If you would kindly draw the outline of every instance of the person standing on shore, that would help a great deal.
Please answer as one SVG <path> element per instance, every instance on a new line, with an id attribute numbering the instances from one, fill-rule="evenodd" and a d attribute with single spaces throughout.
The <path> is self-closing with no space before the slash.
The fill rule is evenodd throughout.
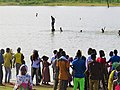
<path id="1" fill-rule="evenodd" d="M 4 56 L 4 60 L 5 74 L 5 83 L 10 83 L 11 74 L 12 62 L 12 54 L 10 52 L 10 48 L 6 48 L 6 52 Z M 7 79 L 8 77 L 8 81 Z"/>
<path id="2" fill-rule="evenodd" d="M 93 60 L 88 66 L 88 70 L 90 75 L 89 76 L 89 89 L 92 90 L 100 90 L 98 89 L 99 81 L 99 80 L 101 73 L 102 68 L 99 62 L 96 61 L 96 54 L 93 53 L 91 56 L 92 61 Z"/>
<path id="3" fill-rule="evenodd" d="M 45 56 L 43 56 L 42 59 L 43 59 L 43 63 L 41 64 L 43 64 L 42 77 L 42 84 L 49 85 L 50 79 L 50 73 L 49 66 L 52 64 L 48 62 L 49 57 Z"/>
<path id="4" fill-rule="evenodd" d="M 113 64 L 115 62 L 120 62 L 120 56 L 116 55 L 118 54 L 118 52 L 115 48 L 114 52 L 114 56 L 111 57 L 107 63 L 111 63 L 110 62 Z"/>
<path id="5" fill-rule="evenodd" d="M 3 86 L 2 82 L 3 78 L 3 66 L 2 68 L 4 61 L 4 56 L 3 58 L 4 50 L 5 49 L 1 49 L 0 52 L 0 86 Z"/>
<path id="6" fill-rule="evenodd" d="M 59 59 L 57 63 L 57 65 L 56 65 L 59 70 L 59 76 L 58 77 L 59 81 L 59 85 L 58 90 L 67 90 L 68 81 L 69 75 L 68 77 L 69 69 L 70 65 L 67 59 L 66 60 L 66 55 L 65 51 L 62 51 L 61 53 L 61 57 Z"/>
<path id="7" fill-rule="evenodd" d="M 53 79 L 54 81 L 53 90 L 57 90 L 58 83 L 59 79 L 58 81 L 59 70 L 56 65 L 60 57 L 60 52 L 57 52 L 56 58 L 53 62 L 52 64 L 53 72 Z"/>
<path id="8" fill-rule="evenodd" d="M 40 58 L 37 50 L 34 50 L 33 52 L 33 56 L 32 54 L 30 58 L 32 63 L 31 66 L 32 67 L 31 70 L 32 81 L 34 77 L 34 75 L 36 75 L 36 86 L 39 85 L 39 80 L 41 80 L 41 78 L 39 74 L 41 74 L 41 70 L 40 65 L 41 59 Z M 40 68 L 40 73 L 39 71 Z"/>
<path id="9" fill-rule="evenodd" d="M 17 52 L 14 56 L 13 68 L 14 67 L 16 63 L 16 77 L 18 75 L 20 66 L 23 64 L 24 56 L 21 52 L 21 48 L 19 47 L 17 50 Z"/>
<path id="10" fill-rule="evenodd" d="M 79 83 L 80 89 L 80 90 L 84 90 L 85 88 L 85 69 L 86 71 L 85 61 L 82 57 L 82 54 L 80 50 L 78 50 L 76 54 L 76 56 L 72 63 L 73 68 L 72 66 L 73 69 L 74 75 L 73 73 L 74 81 L 74 89 L 72 90 L 77 90 L 78 85 Z"/>

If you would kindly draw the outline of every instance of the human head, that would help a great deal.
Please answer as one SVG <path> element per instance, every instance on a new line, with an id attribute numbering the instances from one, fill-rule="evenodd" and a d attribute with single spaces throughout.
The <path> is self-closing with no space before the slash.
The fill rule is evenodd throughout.
<path id="1" fill-rule="evenodd" d="M 115 48 L 114 53 L 116 56 L 118 52 Z"/>
<path id="2" fill-rule="evenodd" d="M 57 52 L 57 55 L 55 57 L 58 59 L 61 57 L 60 52 Z"/>
<path id="3" fill-rule="evenodd" d="M 66 54 L 65 51 L 62 51 L 61 54 L 61 56 L 65 56 L 66 58 Z"/>
<path id="4" fill-rule="evenodd" d="M 20 72 L 21 75 L 26 75 L 28 68 L 24 63 L 20 68 L 19 72 Z"/>
<path id="5" fill-rule="evenodd" d="M 100 50 L 99 53 L 100 57 L 104 57 L 105 55 L 104 51 L 102 50 Z"/>
<path id="6" fill-rule="evenodd" d="M 50 58 L 44 55 L 42 58 L 45 62 L 46 61 Z"/>
<path id="7" fill-rule="evenodd" d="M 20 54 L 21 49 L 19 46 L 17 49 L 18 54 L 19 52 Z"/>
<path id="8" fill-rule="evenodd" d="M 81 58 L 82 54 L 81 50 L 78 50 L 76 54 L 76 57 Z"/>
<path id="9" fill-rule="evenodd" d="M 109 56 L 112 57 L 113 55 L 113 51 L 110 51 Z"/>
<path id="10" fill-rule="evenodd" d="M 59 50 L 60 54 L 63 50 L 61 47 Z"/>
<path id="11" fill-rule="evenodd" d="M 91 56 L 91 59 L 94 61 L 96 61 L 96 54 L 94 52 Z"/>
<path id="12" fill-rule="evenodd" d="M 2 55 L 3 54 L 5 53 L 5 50 L 3 49 L 0 50 Z"/>
<path id="13" fill-rule="evenodd" d="M 10 52 L 10 48 L 6 48 L 6 52 L 9 53 Z"/>
<path id="14" fill-rule="evenodd" d="M 92 48 L 89 48 L 88 51 L 88 55 L 91 55 L 92 53 Z"/>
<path id="15" fill-rule="evenodd" d="M 33 60 L 36 60 L 39 56 L 38 51 L 37 50 L 33 50 Z"/>
<path id="16" fill-rule="evenodd" d="M 56 54 L 57 54 L 57 50 L 54 50 L 53 53 Z"/>
<path id="17" fill-rule="evenodd" d="M 93 52 L 96 56 L 97 55 L 97 51 L 94 49 L 92 49 L 92 54 Z"/>

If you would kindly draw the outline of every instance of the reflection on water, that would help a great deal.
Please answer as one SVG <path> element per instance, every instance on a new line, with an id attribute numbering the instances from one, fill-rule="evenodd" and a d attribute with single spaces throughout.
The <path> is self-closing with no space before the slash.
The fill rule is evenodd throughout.
<path id="1" fill-rule="evenodd" d="M 108 52 L 111 50 L 116 49 L 120 50 L 120 36 L 118 36 L 118 31 L 120 28 L 120 21 L 117 16 L 120 16 L 120 7 L 110 7 L 109 9 L 106 7 L 41 7 L 37 6 L 37 7 L 33 6 L 25 7 L 27 6 L 22 7 L 18 6 L 8 6 L 2 7 L 1 5 L 0 10 L 0 38 L 1 40 L 0 47 L 6 49 L 4 48 L 9 47 L 13 49 L 13 52 L 16 52 L 17 47 L 19 46 L 22 48 L 22 52 L 24 53 L 27 64 L 30 68 L 30 62 L 29 58 L 32 53 L 32 50 L 36 49 L 40 51 L 39 52 L 40 56 L 47 55 L 50 57 L 52 56 L 52 51 L 55 49 L 63 48 L 69 55 L 74 57 L 77 50 L 78 49 L 80 49 L 84 52 L 82 52 L 86 57 L 87 55 L 87 50 L 89 47 L 96 48 L 98 52 L 101 48 L 105 50 L 107 59 L 108 59 Z M 53 33 L 51 33 L 51 20 L 50 16 L 52 15 L 56 17 L 55 27 L 56 31 Z M 106 27 L 105 32 L 106 33 L 101 33 L 101 28 Z M 60 33 L 60 27 L 64 28 L 62 33 Z M 12 78 L 16 76 L 14 71 L 13 74 Z M 35 15 L 36 11 L 39 15 L 36 17 Z M 30 73 L 30 69 L 29 67 L 29 71 Z M 82 30 L 82 32 L 79 31 Z"/>

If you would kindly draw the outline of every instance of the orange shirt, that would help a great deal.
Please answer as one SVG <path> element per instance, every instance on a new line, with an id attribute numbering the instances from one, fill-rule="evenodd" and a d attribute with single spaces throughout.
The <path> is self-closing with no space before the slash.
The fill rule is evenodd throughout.
<path id="1" fill-rule="evenodd" d="M 69 62 L 66 60 L 58 60 L 57 65 L 56 65 L 59 69 L 59 74 L 58 78 L 61 80 L 68 80 L 67 72 L 66 69 L 67 71 L 70 66 Z"/>

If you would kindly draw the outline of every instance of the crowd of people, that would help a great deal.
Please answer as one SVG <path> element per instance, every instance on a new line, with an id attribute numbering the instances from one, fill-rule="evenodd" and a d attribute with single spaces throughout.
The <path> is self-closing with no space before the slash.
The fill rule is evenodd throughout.
<path id="1" fill-rule="evenodd" d="M 28 74 L 27 72 L 28 68 L 24 59 L 24 55 L 25 54 L 21 53 L 21 49 L 20 47 L 17 49 L 17 53 L 13 54 L 12 49 L 8 48 L 6 48 L 6 53 L 3 48 L 0 51 L 0 86 L 5 84 L 2 83 L 10 83 L 11 75 L 11 69 L 15 67 L 16 69 L 16 80 L 14 88 L 14 90 L 20 89 L 23 90 L 32 90 L 33 85 L 37 85 L 36 86 L 40 85 L 40 83 L 47 85 L 49 85 L 50 79 L 50 73 L 49 66 L 51 65 L 52 67 L 54 84 L 53 86 L 53 90 L 67 90 L 67 88 L 68 86 L 73 87 L 73 90 L 78 90 L 76 89 L 83 90 L 102 90 L 100 89 L 109 90 L 120 90 L 120 56 L 118 56 L 118 52 L 116 49 L 112 51 L 110 51 L 109 56 L 110 56 L 109 60 L 106 60 L 105 54 L 104 50 L 100 50 L 99 53 L 99 57 L 97 57 L 97 53 L 98 54 L 96 50 L 91 48 L 88 49 L 88 56 L 86 57 L 83 55 L 81 50 L 78 50 L 75 57 L 71 57 L 68 55 L 66 53 L 63 49 L 55 50 L 53 52 L 53 57 L 51 57 L 51 62 L 48 62 L 49 58 L 49 57 L 45 55 L 41 57 L 39 55 L 37 50 L 33 50 L 33 54 L 30 56 L 31 66 L 31 74 Z M 5 79 L 3 82 L 3 65 L 5 69 Z M 36 75 L 36 84 L 33 84 L 33 80 L 35 75 Z M 71 83 L 73 80 L 73 84 Z M 41 65 L 42 62 L 42 67 Z"/>

